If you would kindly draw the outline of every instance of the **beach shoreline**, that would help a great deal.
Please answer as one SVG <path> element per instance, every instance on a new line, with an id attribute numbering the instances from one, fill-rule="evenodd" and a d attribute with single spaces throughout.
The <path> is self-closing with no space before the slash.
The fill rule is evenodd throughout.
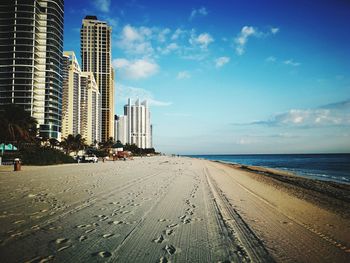
<path id="1" fill-rule="evenodd" d="M 320 180 L 316 178 L 308 178 L 289 171 L 266 167 L 237 164 L 232 164 L 219 161 L 212 161 L 215 162 L 220 163 L 231 168 L 249 172 L 259 181 L 274 185 L 278 188 L 281 188 L 290 194 L 323 207 L 323 208 L 342 214 L 350 220 L 350 201 L 350 184 L 343 182 L 338 182 L 327 180 Z"/>
<path id="2" fill-rule="evenodd" d="M 349 186 L 326 182 L 320 182 L 269 169 L 228 164 L 186 157 L 158 157 L 136 158 L 132 161 L 121 161 L 92 164 L 76 164 L 49 166 L 24 166 L 22 172 L 0 172 L 1 223 L 0 244 L 0 260 L 6 262 L 51 260 L 68 262 L 85 261 L 136 262 L 185 262 L 189 259 L 193 262 L 243 261 L 266 262 L 346 262 L 350 255 Z"/>

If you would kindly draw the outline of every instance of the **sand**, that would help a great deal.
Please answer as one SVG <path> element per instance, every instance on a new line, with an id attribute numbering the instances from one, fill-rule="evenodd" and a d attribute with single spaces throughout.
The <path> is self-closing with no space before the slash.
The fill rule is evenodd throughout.
<path id="1" fill-rule="evenodd" d="M 151 157 L 132 160 L 90 164 L 75 164 L 40 167 L 24 167 L 22 172 L 13 172 L 6 168 L 0 168 L 0 262 L 216 262 L 350 262 L 350 223 L 349 208 L 350 187 L 329 183 L 320 183 L 284 174 L 279 175 L 277 171 L 261 171 L 257 168 L 233 166 L 202 160 L 187 158 Z"/>

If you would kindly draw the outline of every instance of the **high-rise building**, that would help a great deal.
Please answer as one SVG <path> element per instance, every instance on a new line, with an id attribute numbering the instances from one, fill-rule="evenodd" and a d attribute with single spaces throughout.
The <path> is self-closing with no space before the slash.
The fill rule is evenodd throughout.
<path id="1" fill-rule="evenodd" d="M 121 143 L 125 144 L 128 143 L 128 120 L 127 116 L 123 115 L 119 116 L 116 115 L 115 122 L 115 137 L 117 141 L 118 139 Z"/>
<path id="2" fill-rule="evenodd" d="M 86 139 L 86 143 L 90 145 L 95 143 L 95 141 L 100 142 L 101 140 L 101 128 L 100 124 L 101 114 L 101 98 L 98 87 L 95 80 L 93 73 L 89 72 L 82 72 L 81 77 L 81 133 L 82 137 Z"/>
<path id="3" fill-rule="evenodd" d="M 152 148 L 150 113 L 147 101 L 146 100 L 141 103 L 137 99 L 134 105 L 131 104 L 131 100 L 129 98 L 128 104 L 124 106 L 124 114 L 127 118 L 127 142 L 130 144 L 136 144 L 140 148 Z"/>
<path id="4" fill-rule="evenodd" d="M 81 89 L 80 81 L 81 75 L 81 70 L 77 59 L 74 52 L 70 51 L 65 51 L 63 54 L 63 68 L 62 72 L 63 78 L 63 84 L 62 107 L 62 137 L 67 138 L 69 134 L 74 135 L 80 134 L 81 115 L 80 117 L 81 109 L 81 98 L 84 93 Z"/>
<path id="5" fill-rule="evenodd" d="M 107 141 L 109 137 L 114 137 L 114 71 L 111 64 L 111 27 L 105 22 L 98 20 L 96 16 L 87 16 L 82 20 L 81 37 L 81 49 L 82 71 L 93 72 L 97 85 L 98 85 L 102 100 L 101 137 L 101 141 Z"/>
<path id="6" fill-rule="evenodd" d="M 87 144 L 91 144 L 96 141 L 101 142 L 101 127 L 100 123 L 101 115 L 101 97 L 93 73 L 89 72 L 82 72 L 74 52 L 70 51 L 65 51 L 63 54 L 63 81 L 62 112 L 62 137 L 65 138 L 70 134 L 75 136 L 79 134 L 85 139 Z"/>
<path id="7" fill-rule="evenodd" d="M 61 133 L 62 85 L 62 77 L 61 73 L 63 44 L 63 24 L 64 4 L 64 0 L 0 0 L 0 7 L 0 104 L 16 104 L 21 106 L 31 114 L 38 122 L 38 128 L 42 137 L 60 139 Z"/>

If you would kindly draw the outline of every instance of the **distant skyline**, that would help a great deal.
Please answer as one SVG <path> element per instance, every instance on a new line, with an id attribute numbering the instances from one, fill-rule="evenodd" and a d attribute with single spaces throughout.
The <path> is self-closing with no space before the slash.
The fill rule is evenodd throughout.
<path id="1" fill-rule="evenodd" d="M 86 15 L 95 15 L 101 20 L 107 21 L 112 27 L 112 58 L 116 76 L 115 109 L 117 114 L 122 114 L 128 97 L 148 100 L 151 108 L 154 146 L 158 151 L 183 154 L 248 153 L 305 153 L 350 152 L 350 29 L 350 1 L 208 1 L 125 1 L 95 0 L 81 1 L 65 0 L 64 50 L 73 50 L 80 60 L 80 31 L 82 20 Z"/>

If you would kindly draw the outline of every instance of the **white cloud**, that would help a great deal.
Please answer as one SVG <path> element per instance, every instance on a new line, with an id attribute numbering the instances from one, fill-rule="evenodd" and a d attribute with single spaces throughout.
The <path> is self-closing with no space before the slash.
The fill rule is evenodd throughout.
<path id="1" fill-rule="evenodd" d="M 149 105 L 152 106 L 168 106 L 172 104 L 171 102 L 167 102 L 156 100 L 151 92 L 145 89 L 129 86 L 124 85 L 120 83 L 116 83 L 117 91 L 119 97 L 126 103 L 129 98 L 133 100 L 139 99 L 142 100 L 147 100 Z"/>
<path id="2" fill-rule="evenodd" d="M 112 0 L 93 0 L 94 6 L 99 10 L 103 12 L 109 12 L 111 1 Z"/>
<path id="3" fill-rule="evenodd" d="M 117 46 L 125 51 L 126 53 L 138 55 L 142 55 L 148 57 L 152 56 L 154 52 L 154 49 L 150 40 L 152 37 L 153 32 L 151 28 L 145 27 L 141 27 L 137 28 L 130 25 L 123 26 L 123 28 L 118 41 Z"/>
<path id="4" fill-rule="evenodd" d="M 329 104 L 318 108 L 310 109 L 292 109 L 286 112 L 277 114 L 269 120 L 265 121 L 258 121 L 251 124 L 263 124 L 271 126 L 281 126 L 304 127 L 315 127 L 338 126 L 346 126 L 350 125 L 350 99 L 341 102 Z"/>
<path id="5" fill-rule="evenodd" d="M 292 59 L 288 59 L 290 60 L 285 60 L 283 63 L 286 65 L 294 66 L 295 67 L 301 65 L 301 63 L 293 61 Z"/>
<path id="6" fill-rule="evenodd" d="M 276 62 L 277 59 L 273 56 L 270 56 L 266 58 L 265 61 L 268 62 L 272 62 L 270 63 Z"/>
<path id="7" fill-rule="evenodd" d="M 110 26 L 115 27 L 117 27 L 119 22 L 120 21 L 116 18 L 108 17 L 104 17 L 104 20 L 106 20 Z"/>
<path id="8" fill-rule="evenodd" d="M 122 33 L 123 36 L 125 41 L 130 42 L 136 41 L 139 40 L 143 40 L 143 36 L 138 32 L 138 30 L 130 25 L 125 25 L 127 26 L 124 26 Z"/>
<path id="9" fill-rule="evenodd" d="M 242 55 L 245 53 L 246 45 L 249 39 L 249 38 L 254 37 L 259 38 L 264 37 L 268 37 L 268 36 L 277 34 L 279 32 L 279 28 L 275 27 L 269 28 L 271 29 L 267 32 L 262 32 L 258 30 L 259 29 L 252 26 L 243 26 L 240 33 L 237 36 L 234 40 L 235 44 L 235 48 L 237 55 Z"/>
<path id="10" fill-rule="evenodd" d="M 280 30 L 280 29 L 276 27 L 273 27 L 270 29 L 272 34 L 277 34 Z"/>
<path id="11" fill-rule="evenodd" d="M 187 71 L 182 71 L 177 74 L 177 79 L 187 79 L 191 77 L 190 73 Z"/>
<path id="12" fill-rule="evenodd" d="M 230 58 L 228 57 L 222 56 L 224 57 L 220 57 L 216 59 L 215 60 L 215 65 L 218 69 L 219 68 L 223 66 L 229 62 L 230 60 Z"/>
<path id="13" fill-rule="evenodd" d="M 174 32 L 171 37 L 172 40 L 176 40 L 182 36 L 186 33 L 186 31 L 179 28 L 177 28 Z"/>
<path id="14" fill-rule="evenodd" d="M 195 18 L 196 17 L 202 16 L 206 16 L 208 13 L 208 12 L 205 7 L 202 7 L 198 9 L 193 9 L 190 15 L 189 20 L 191 20 Z"/>
<path id="15" fill-rule="evenodd" d="M 147 78 L 155 74 L 159 71 L 159 67 L 158 64 L 151 60 L 144 59 L 140 59 L 131 61 L 126 59 L 114 59 L 112 63 L 114 67 L 118 70 L 119 70 L 119 74 L 118 74 L 121 78 L 134 79 L 138 79 Z"/>
<path id="16" fill-rule="evenodd" d="M 196 36 L 194 32 L 192 32 L 191 37 L 189 40 L 190 44 L 195 45 L 199 45 L 201 48 L 206 49 L 210 43 L 212 43 L 214 40 L 210 34 L 208 33 L 203 33 L 197 36 Z"/>
<path id="17" fill-rule="evenodd" d="M 245 46 L 248 41 L 249 37 L 254 36 L 258 36 L 259 34 L 259 32 L 254 27 L 250 26 L 244 26 L 239 34 L 235 39 L 236 47 L 236 53 L 239 55 L 243 55 L 245 51 Z"/>
<path id="18" fill-rule="evenodd" d="M 158 34 L 158 41 L 161 42 L 166 42 L 167 38 L 167 35 L 170 34 L 171 30 L 168 28 L 164 28 L 166 29 L 162 29 Z"/>
<path id="19" fill-rule="evenodd" d="M 171 52 L 179 49 L 180 48 L 175 42 L 169 44 L 163 48 L 159 47 L 157 49 L 158 51 L 165 55 L 170 53 Z"/>

